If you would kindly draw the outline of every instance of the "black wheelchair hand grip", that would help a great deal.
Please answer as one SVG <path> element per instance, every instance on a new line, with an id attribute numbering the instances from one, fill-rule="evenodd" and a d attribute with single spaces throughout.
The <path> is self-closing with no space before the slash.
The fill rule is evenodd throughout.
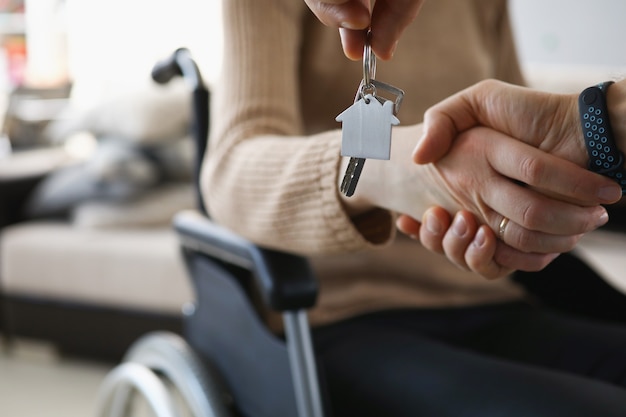
<path id="1" fill-rule="evenodd" d="M 176 52 L 170 56 L 160 61 L 155 64 L 152 70 L 151 76 L 154 81 L 160 84 L 165 84 L 175 77 L 182 76 L 181 70 L 176 60 Z"/>
<path id="2" fill-rule="evenodd" d="M 152 73 L 152 77 L 155 82 L 162 84 L 166 83 L 176 76 L 181 76 L 190 84 L 193 89 L 205 88 L 201 73 L 197 65 L 193 59 L 188 49 L 184 48 L 178 48 L 168 57 L 158 62 L 153 66 Z"/>
<path id="3" fill-rule="evenodd" d="M 196 212 L 188 211 L 179 213 L 174 219 L 174 226 L 185 248 L 198 251 L 211 258 L 249 270 L 255 278 L 264 300 L 269 307 L 277 311 L 285 311 L 307 309 L 315 305 L 318 291 L 317 281 L 307 260 L 300 256 L 278 251 L 262 248 L 245 239 L 229 230 L 212 222 L 209 218 Z"/>

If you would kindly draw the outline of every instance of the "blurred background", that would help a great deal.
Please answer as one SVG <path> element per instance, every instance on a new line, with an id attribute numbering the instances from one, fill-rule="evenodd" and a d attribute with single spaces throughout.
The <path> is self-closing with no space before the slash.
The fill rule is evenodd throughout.
<path id="1" fill-rule="evenodd" d="M 509 0 L 511 16 L 518 46 L 518 52 L 529 83 L 538 88 L 554 91 L 577 92 L 595 80 L 622 78 L 626 75 L 626 48 L 616 41 L 625 30 L 619 21 L 626 11 L 626 3 L 615 0 L 600 0 L 590 3 L 579 0 L 570 1 L 562 0 Z"/>
<path id="2" fill-rule="evenodd" d="M 164 87 L 153 84 L 149 75 L 154 64 L 180 47 L 188 47 L 210 89 L 220 71 L 222 45 L 219 0 L 0 0 L 0 416 L 93 416 L 97 386 L 138 334 L 158 328 L 180 332 L 180 316 L 193 307 L 193 297 L 169 222 L 177 211 L 195 207 L 189 184 L 192 154 L 187 131 L 190 117 L 188 85 L 173 82 Z M 625 3 L 621 0 L 510 0 L 510 10 L 523 68 L 530 85 L 550 91 L 576 92 L 593 83 L 626 76 Z"/>
<path id="3" fill-rule="evenodd" d="M 31 99 L 38 93 L 43 99 L 38 103 L 29 102 L 30 119 L 50 117 L 65 104 L 62 100 L 51 100 L 67 95 L 71 84 L 71 103 L 80 106 L 92 105 L 121 91 L 136 90 L 150 83 L 150 70 L 156 61 L 165 57 L 178 47 L 184 46 L 193 51 L 195 59 L 209 83 L 215 79 L 220 68 L 221 38 L 219 0 L 204 1 L 182 0 L 177 2 L 138 0 L 127 2 L 120 0 L 105 1 L 93 0 L 0 0 L 0 110 L 6 111 L 11 93 L 20 88 L 29 90 Z"/>

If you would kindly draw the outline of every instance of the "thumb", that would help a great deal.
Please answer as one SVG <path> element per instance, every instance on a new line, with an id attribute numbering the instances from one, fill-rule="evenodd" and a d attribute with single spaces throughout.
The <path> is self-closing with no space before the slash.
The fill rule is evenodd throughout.
<path id="1" fill-rule="evenodd" d="M 425 114 L 424 119 L 422 136 L 418 141 L 413 151 L 413 159 L 416 164 L 425 164 L 435 162 L 444 156 L 450 148 L 454 139 L 457 135 L 458 131 L 453 121 L 444 113 L 429 109 Z"/>
<path id="2" fill-rule="evenodd" d="M 480 101 L 480 88 L 486 88 L 477 84 L 459 92 L 430 107 L 424 114 L 423 133 L 414 150 L 413 157 L 414 163 L 423 164 L 435 162 L 441 158 L 447 153 L 458 134 L 469 128 L 478 124 L 478 111 L 476 101 Z"/>
<path id="3" fill-rule="evenodd" d="M 321 23 L 327 26 L 337 28 L 342 27 L 350 29 L 366 29 L 370 24 L 371 14 L 368 0 L 305 0 L 305 2 Z"/>

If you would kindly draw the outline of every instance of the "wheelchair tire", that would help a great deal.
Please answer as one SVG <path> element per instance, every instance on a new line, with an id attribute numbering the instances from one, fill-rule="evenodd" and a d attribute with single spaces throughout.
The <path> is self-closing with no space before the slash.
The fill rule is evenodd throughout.
<path id="1" fill-rule="evenodd" d="M 130 362 L 125 362 L 115 367 L 106 377 L 102 383 L 98 392 L 97 417 L 125 417 L 131 415 L 131 404 L 135 394 L 141 394 L 152 413 L 156 417 L 179 417 L 175 403 L 163 380 L 153 371 L 142 365 Z"/>
<path id="2" fill-rule="evenodd" d="M 168 379 L 179 392 L 194 417 L 233 417 L 232 400 L 219 373 L 213 365 L 207 361 L 201 359 L 181 336 L 170 332 L 158 331 L 146 334 L 136 341 L 129 349 L 124 357 L 123 362 L 137 363 L 146 367 Z"/>

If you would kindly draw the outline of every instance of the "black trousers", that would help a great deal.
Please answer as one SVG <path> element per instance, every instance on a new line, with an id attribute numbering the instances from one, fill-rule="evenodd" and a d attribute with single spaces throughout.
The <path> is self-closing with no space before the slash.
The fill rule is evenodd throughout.
<path id="1" fill-rule="evenodd" d="M 380 312 L 348 320 L 313 330 L 321 375 L 333 416 L 438 417 L 454 416 L 489 417 L 495 416 L 520 417 L 599 417 L 626 416 L 626 315 L 605 320 L 569 310 L 561 299 L 559 307 L 549 306 L 548 298 L 543 297 L 541 306 L 519 303 L 464 308 L 404 310 Z M 626 298 L 608 286 L 602 287 L 607 299 L 626 307 Z M 571 280 L 584 279 L 579 275 L 567 277 Z M 579 308 L 574 296 L 570 297 L 574 307 Z M 590 282 L 602 278 L 589 276 Z M 588 294 L 581 293 L 579 302 Z M 593 299 L 603 300 L 596 294 Z"/>

